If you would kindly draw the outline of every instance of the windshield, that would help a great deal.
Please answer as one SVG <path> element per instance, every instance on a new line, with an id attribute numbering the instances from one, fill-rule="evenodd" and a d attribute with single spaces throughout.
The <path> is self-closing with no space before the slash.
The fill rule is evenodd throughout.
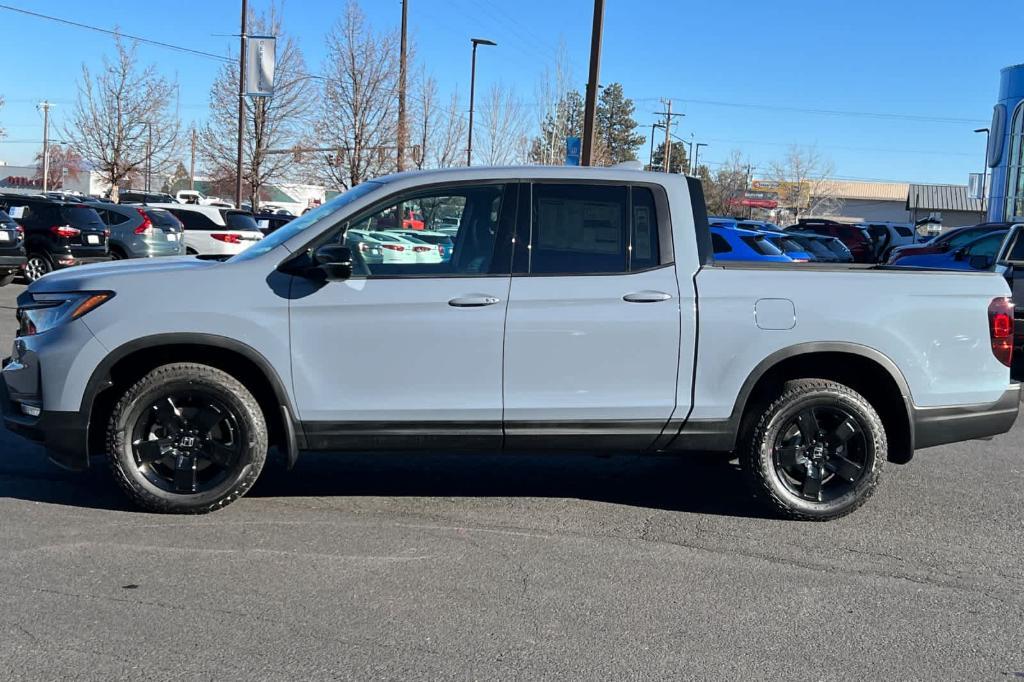
<path id="1" fill-rule="evenodd" d="M 236 261 L 241 261 L 255 258 L 267 253 L 287 241 L 305 231 L 325 217 L 371 192 L 380 188 L 384 184 L 376 181 L 367 181 L 357 186 L 299 217 L 292 220 L 260 241 L 255 243 L 244 251 L 229 260 Z"/>

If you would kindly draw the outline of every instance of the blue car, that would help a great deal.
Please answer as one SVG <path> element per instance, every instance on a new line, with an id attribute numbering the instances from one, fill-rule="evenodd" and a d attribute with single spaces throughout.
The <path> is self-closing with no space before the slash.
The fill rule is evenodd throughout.
<path id="1" fill-rule="evenodd" d="M 792 263 L 793 259 L 786 255 L 763 234 L 759 232 L 718 226 L 711 226 L 711 234 L 715 260 L 719 262 L 738 261 L 777 262 Z"/>
<path id="2" fill-rule="evenodd" d="M 759 233 L 764 235 L 770 242 L 791 259 L 796 262 L 809 262 L 818 260 L 816 256 L 805 246 L 798 242 L 793 236 L 780 232 L 758 230 Z"/>
<path id="3" fill-rule="evenodd" d="M 712 227 L 719 227 L 734 228 L 738 227 L 739 219 L 715 216 L 708 216 L 708 224 Z"/>
<path id="4" fill-rule="evenodd" d="M 939 253 L 929 253 L 918 255 L 910 255 L 901 257 L 893 264 L 897 266 L 924 267 L 959 270 L 986 269 L 992 265 L 1005 238 L 1008 230 L 1002 229 L 987 233 L 957 248 Z M 986 264 L 982 268 L 981 263 Z"/>

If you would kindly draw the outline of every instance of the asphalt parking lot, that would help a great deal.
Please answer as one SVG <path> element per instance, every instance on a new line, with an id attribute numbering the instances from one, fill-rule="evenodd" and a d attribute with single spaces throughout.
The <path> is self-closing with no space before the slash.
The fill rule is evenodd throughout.
<path id="1" fill-rule="evenodd" d="M 866 508 L 828 525 L 767 520 L 748 499 L 736 467 L 708 455 L 689 458 L 545 456 L 392 456 L 304 455 L 290 474 L 275 462 L 248 496 L 221 512 L 201 517 L 158 516 L 130 510 L 100 464 L 83 474 L 67 473 L 47 463 L 40 449 L 0 429 L 0 679 L 196 679 L 369 679 L 790 678 L 1024 679 L 1024 461 L 1021 426 L 1000 438 L 921 451 L 909 466 L 888 466 L 883 484 Z M 14 299 L 22 286 L 0 288 L 0 348 L 7 354 L 14 331 Z"/>

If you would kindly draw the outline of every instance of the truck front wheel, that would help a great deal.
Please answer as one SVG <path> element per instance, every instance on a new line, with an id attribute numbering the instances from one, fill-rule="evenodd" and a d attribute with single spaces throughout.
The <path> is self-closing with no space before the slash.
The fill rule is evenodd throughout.
<path id="1" fill-rule="evenodd" d="M 786 382 L 780 395 L 763 411 L 741 449 L 740 460 L 756 495 L 786 517 L 802 520 L 830 520 L 850 513 L 863 504 L 875 490 L 887 453 L 886 433 L 879 415 L 865 398 L 845 385 L 822 379 L 803 379 Z"/>
<path id="2" fill-rule="evenodd" d="M 135 503 L 150 511 L 180 513 L 204 513 L 223 507 L 245 494 L 255 482 L 265 463 L 268 445 L 267 425 L 259 404 L 246 387 L 227 373 L 213 367 L 191 363 L 176 363 L 157 367 L 125 391 L 113 410 L 107 433 L 109 463 L 117 481 Z"/>

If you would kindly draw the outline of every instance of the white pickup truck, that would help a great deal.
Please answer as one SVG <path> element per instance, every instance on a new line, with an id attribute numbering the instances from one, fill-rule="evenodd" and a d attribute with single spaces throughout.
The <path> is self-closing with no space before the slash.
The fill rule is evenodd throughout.
<path id="1" fill-rule="evenodd" d="M 106 455 L 117 479 L 133 500 L 152 511 L 205 512 L 243 496 L 259 475 L 272 444 L 293 464 L 301 450 L 574 450 L 673 454 L 691 451 L 737 451 L 755 492 L 784 516 L 829 520 L 859 507 L 876 487 L 885 461 L 908 462 L 915 449 L 1006 432 L 1018 415 L 1019 386 L 1010 380 L 1013 310 L 1006 281 L 994 273 L 953 273 L 874 266 L 715 262 L 700 183 L 680 176 L 619 169 L 477 168 L 402 174 L 364 183 L 229 258 L 174 258 L 83 267 L 43 277 L 19 298 L 20 331 L 0 382 L 6 426 L 46 445 L 53 459 L 70 468 L 88 467 L 90 454 Z M 409 209 L 430 216 L 459 216 L 453 250 L 445 260 L 370 262 L 350 235 L 385 229 Z"/>

